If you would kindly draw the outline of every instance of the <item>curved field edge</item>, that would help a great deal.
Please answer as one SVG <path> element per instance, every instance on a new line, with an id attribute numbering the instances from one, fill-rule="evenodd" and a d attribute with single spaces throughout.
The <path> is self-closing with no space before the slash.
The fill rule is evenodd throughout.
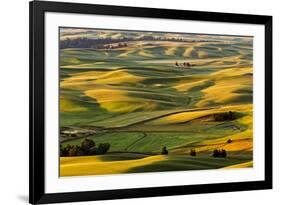
<path id="1" fill-rule="evenodd" d="M 223 168 L 225 169 L 240 168 L 252 168 L 253 166 L 253 161 L 248 161 L 250 162 L 246 162 L 238 164 L 227 166 Z"/>
<path id="2" fill-rule="evenodd" d="M 198 170 L 217 169 L 221 168 L 234 166 L 237 164 L 242 164 L 250 160 L 249 159 L 231 158 L 215 158 L 208 156 L 195 157 L 179 155 L 172 155 L 168 156 L 162 155 L 157 155 L 149 156 L 141 154 L 131 154 L 127 153 L 126 156 L 117 153 L 102 156 L 76 157 L 61 157 L 60 172 L 60 177 L 73 176 L 98 175 L 111 174 L 150 172 L 178 171 Z"/>

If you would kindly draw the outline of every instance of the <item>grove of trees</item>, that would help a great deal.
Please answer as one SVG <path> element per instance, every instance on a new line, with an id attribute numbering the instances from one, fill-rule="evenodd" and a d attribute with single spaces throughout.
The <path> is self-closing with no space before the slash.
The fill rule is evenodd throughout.
<path id="1" fill-rule="evenodd" d="M 60 145 L 60 155 L 61 157 L 72 156 L 84 156 L 95 155 L 99 155 L 107 153 L 110 148 L 110 144 L 108 143 L 100 143 L 97 147 L 93 140 L 86 138 L 80 143 L 82 144 L 78 145 L 71 145 L 69 144 L 65 146 Z"/>
<path id="2" fill-rule="evenodd" d="M 164 41 L 185 42 L 216 42 L 214 41 L 193 40 L 187 39 L 187 40 L 180 38 L 174 38 L 158 37 L 148 36 L 144 36 L 140 38 L 131 38 L 127 37 L 117 38 L 116 39 L 112 38 L 86 38 L 84 37 L 72 39 L 68 38 L 60 41 L 60 47 L 61 49 L 68 48 L 103 48 L 103 46 L 107 44 L 120 43 L 119 46 L 128 46 L 124 44 L 125 42 L 134 41 Z"/>
<path id="3" fill-rule="evenodd" d="M 235 112 L 229 111 L 230 112 L 218 113 L 214 114 L 213 116 L 215 121 L 228 121 L 237 119 L 237 115 L 236 117 Z"/>
<path id="4" fill-rule="evenodd" d="M 225 158 L 227 155 L 226 150 L 222 149 L 221 150 L 219 149 L 215 149 L 213 152 L 213 157 L 220 157 Z"/>

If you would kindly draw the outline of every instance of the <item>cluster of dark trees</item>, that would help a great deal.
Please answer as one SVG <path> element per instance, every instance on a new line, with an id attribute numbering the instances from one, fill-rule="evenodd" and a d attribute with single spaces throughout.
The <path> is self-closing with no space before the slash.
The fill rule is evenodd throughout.
<path id="1" fill-rule="evenodd" d="M 176 37 L 170 37 L 158 36 L 154 36 L 146 35 L 148 36 L 144 36 L 140 38 L 132 39 L 130 40 L 136 40 L 153 41 L 166 41 L 183 42 L 216 42 L 218 41 L 212 40 L 213 41 L 207 40 L 195 40 L 187 39 Z"/>
<path id="2" fill-rule="evenodd" d="M 61 40 L 60 43 L 60 47 L 61 49 L 68 48 L 90 48 L 101 49 L 106 45 L 110 44 L 126 42 L 131 41 L 167 41 L 194 42 L 198 42 L 195 40 L 189 40 L 178 38 L 155 37 L 152 36 L 144 36 L 140 38 L 131 38 L 125 37 L 119 38 L 113 39 L 115 38 L 98 38 L 94 39 L 90 38 L 86 38 L 82 37 L 82 38 L 69 39 Z M 205 42 L 201 40 L 200 42 Z"/>
<path id="3" fill-rule="evenodd" d="M 194 66 L 194 65 L 188 62 L 184 62 L 181 64 L 176 61 L 175 64 L 177 67 L 184 67 L 188 68 L 189 67 Z"/>
<path id="4" fill-rule="evenodd" d="M 86 138 L 80 143 L 82 144 L 78 145 L 74 145 L 60 146 L 60 155 L 61 157 L 70 156 L 81 156 L 98 155 L 105 154 L 110 148 L 110 144 L 108 143 L 100 143 L 97 147 L 93 140 Z"/>
<path id="5" fill-rule="evenodd" d="M 222 149 L 215 149 L 213 152 L 213 157 L 220 157 L 225 158 L 227 155 L 226 150 Z"/>
<path id="6" fill-rule="evenodd" d="M 60 47 L 61 49 L 68 48 L 94 48 L 99 49 L 104 48 L 104 45 L 108 45 L 109 44 L 125 42 L 131 39 L 128 38 L 116 39 L 107 38 L 101 39 L 79 38 L 75 38 L 77 39 L 68 39 L 60 41 Z"/>
<path id="7" fill-rule="evenodd" d="M 213 152 L 212 156 L 215 157 L 220 157 L 225 158 L 227 155 L 226 150 L 222 149 L 221 150 L 217 149 L 216 148 Z M 190 151 L 190 155 L 192 156 L 196 156 L 196 150 L 195 149 L 191 149 Z"/>
<path id="8" fill-rule="evenodd" d="M 218 113 L 214 114 L 213 116 L 215 121 L 229 121 L 237 119 L 237 114 L 236 116 L 235 112 L 229 111 L 230 112 Z"/>

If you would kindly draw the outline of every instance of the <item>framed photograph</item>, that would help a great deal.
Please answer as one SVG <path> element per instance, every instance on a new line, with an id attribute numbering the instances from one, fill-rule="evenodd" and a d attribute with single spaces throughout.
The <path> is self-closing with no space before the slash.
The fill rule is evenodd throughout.
<path id="1" fill-rule="evenodd" d="M 35 204 L 175 195 L 265 189 L 272 189 L 272 17 L 268 16 L 131 7 L 32 1 L 30 5 L 30 203 Z"/>

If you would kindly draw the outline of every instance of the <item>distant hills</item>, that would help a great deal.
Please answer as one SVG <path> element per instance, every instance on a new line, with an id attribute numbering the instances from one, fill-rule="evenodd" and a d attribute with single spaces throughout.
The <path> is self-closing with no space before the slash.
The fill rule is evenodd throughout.
<path id="1" fill-rule="evenodd" d="M 161 41 L 184 42 L 219 42 L 223 41 L 234 42 L 252 43 L 252 37 L 228 36 L 222 36 L 202 34 L 175 33 L 155 32 L 135 31 L 113 30 L 87 29 L 60 28 L 60 48 L 92 48 L 103 49 L 104 45 L 133 41 Z M 119 46 L 115 47 L 118 48 Z"/>

